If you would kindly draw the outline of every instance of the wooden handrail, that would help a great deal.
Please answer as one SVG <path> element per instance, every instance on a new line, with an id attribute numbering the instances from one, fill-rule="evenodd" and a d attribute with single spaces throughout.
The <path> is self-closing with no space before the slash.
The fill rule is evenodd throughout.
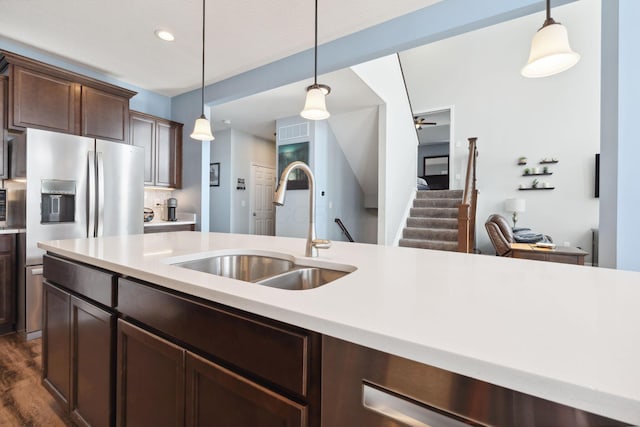
<path id="1" fill-rule="evenodd" d="M 476 175 L 477 141 L 477 137 L 468 138 L 469 144 L 469 154 L 462 202 L 459 206 L 458 213 L 458 251 L 468 253 L 473 252 L 475 241 L 475 221 L 477 200 Z"/>

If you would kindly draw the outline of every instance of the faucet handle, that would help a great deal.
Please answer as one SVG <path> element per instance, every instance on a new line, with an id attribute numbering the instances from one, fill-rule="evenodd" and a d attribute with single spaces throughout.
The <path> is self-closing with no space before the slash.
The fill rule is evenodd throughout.
<path id="1" fill-rule="evenodd" d="M 311 242 L 313 246 L 319 249 L 327 249 L 331 247 L 331 242 L 330 240 L 322 239 L 315 239 Z"/>

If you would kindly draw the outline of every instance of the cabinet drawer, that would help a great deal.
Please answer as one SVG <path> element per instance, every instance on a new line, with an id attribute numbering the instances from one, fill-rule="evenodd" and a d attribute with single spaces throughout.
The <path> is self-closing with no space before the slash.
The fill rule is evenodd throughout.
<path id="1" fill-rule="evenodd" d="M 127 279 L 120 278 L 118 282 L 119 303 L 117 307 L 118 311 L 186 344 L 222 360 L 248 373 L 266 380 L 301 396 L 307 396 L 309 392 L 310 358 L 313 334 L 307 331 L 278 324 L 271 321 L 259 319 L 215 306 L 190 300 L 178 295 Z"/>
<path id="2" fill-rule="evenodd" d="M 108 307 L 115 307 L 116 304 L 115 285 L 114 275 L 100 270 L 48 255 L 44 255 L 43 259 L 44 275 L 47 280 L 95 301 Z"/>

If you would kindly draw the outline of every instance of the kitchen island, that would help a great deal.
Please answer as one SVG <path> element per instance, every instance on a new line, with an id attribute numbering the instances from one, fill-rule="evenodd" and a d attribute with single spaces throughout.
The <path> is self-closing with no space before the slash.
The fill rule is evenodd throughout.
<path id="1" fill-rule="evenodd" d="M 166 290 L 213 303 L 389 354 L 631 424 L 640 424 L 640 333 L 640 312 L 635 307 L 640 298 L 640 277 L 638 273 L 456 253 L 338 242 L 315 258 L 304 258 L 304 239 L 215 233 L 176 232 L 132 236 L 41 242 L 39 247 L 53 254 L 116 274 L 120 281 L 142 281 Z M 319 288 L 297 291 L 277 289 L 182 268 L 172 264 L 230 252 L 238 253 L 285 254 L 304 264 L 333 268 L 337 265 L 352 272 Z"/>

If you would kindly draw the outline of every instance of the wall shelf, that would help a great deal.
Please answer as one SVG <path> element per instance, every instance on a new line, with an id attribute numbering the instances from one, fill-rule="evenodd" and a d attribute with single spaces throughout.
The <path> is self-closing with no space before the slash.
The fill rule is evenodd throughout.
<path id="1" fill-rule="evenodd" d="M 558 160 L 554 160 L 550 161 L 540 161 L 539 164 L 555 164 L 559 162 Z"/>
<path id="2" fill-rule="evenodd" d="M 521 191 L 532 190 L 552 190 L 556 188 L 554 187 L 538 187 L 536 188 L 530 187 L 526 188 L 519 188 L 517 189 Z"/>
<path id="3" fill-rule="evenodd" d="M 552 172 L 544 172 L 542 173 L 523 173 L 522 176 L 536 176 L 551 175 L 554 173 Z"/>

